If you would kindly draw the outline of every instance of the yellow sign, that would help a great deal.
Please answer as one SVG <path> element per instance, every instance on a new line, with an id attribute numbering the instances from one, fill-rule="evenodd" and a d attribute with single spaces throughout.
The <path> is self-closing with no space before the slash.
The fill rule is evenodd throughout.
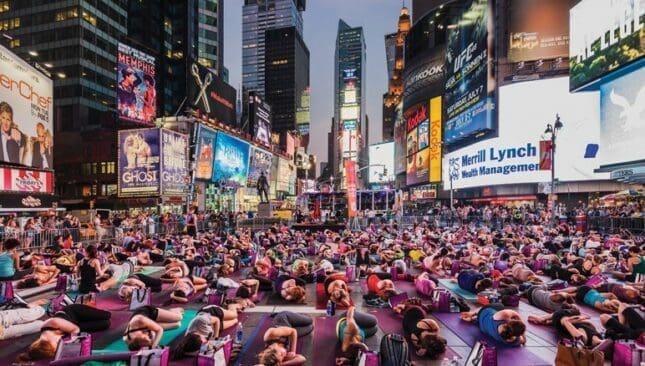
<path id="1" fill-rule="evenodd" d="M 429 180 L 432 183 L 437 183 L 442 181 L 442 98 L 441 96 L 430 99 L 430 111 L 429 115 L 430 123 L 430 133 Z"/>

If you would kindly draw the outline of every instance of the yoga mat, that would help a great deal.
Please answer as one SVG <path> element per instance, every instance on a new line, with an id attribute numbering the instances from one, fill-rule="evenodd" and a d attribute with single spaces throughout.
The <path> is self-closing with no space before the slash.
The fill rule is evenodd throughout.
<path id="1" fill-rule="evenodd" d="M 111 343 L 116 339 L 120 339 L 122 337 L 128 322 L 132 315 L 132 313 L 128 311 L 112 311 L 111 322 L 109 329 L 99 332 L 92 333 L 93 341 L 93 346 L 97 348 L 104 347 Z"/>
<path id="2" fill-rule="evenodd" d="M 404 335 L 402 323 L 403 318 L 395 313 L 390 309 L 379 309 L 368 312 L 377 318 L 379 328 L 383 331 L 384 334 L 394 333 Z M 455 357 L 461 359 L 460 355 L 447 346 L 446 351 L 437 358 L 441 359 L 445 358 L 452 359 Z M 429 359 L 419 356 L 413 351 L 413 347 L 409 338 L 406 335 L 406 339 L 408 342 L 411 356 L 413 361 L 429 361 Z"/>
<path id="3" fill-rule="evenodd" d="M 165 267 L 161 266 L 144 266 L 139 270 L 134 272 L 134 273 L 138 273 L 146 275 L 150 275 L 156 272 L 158 272 L 164 270 Z"/>
<path id="4" fill-rule="evenodd" d="M 543 316 L 548 314 L 548 313 L 524 302 L 520 302 L 518 312 L 525 323 L 527 327 L 527 331 L 540 338 L 549 344 L 553 346 L 557 346 L 559 341 L 559 337 L 552 326 L 543 326 L 531 323 L 528 322 L 528 315 Z"/>
<path id="5" fill-rule="evenodd" d="M 590 321 L 599 329 L 603 329 L 602 325 L 600 321 L 600 314 L 602 314 L 603 313 L 593 308 L 579 302 L 576 304 L 580 310 L 581 313 L 590 317 Z"/>
<path id="6" fill-rule="evenodd" d="M 336 327 L 337 319 L 334 317 L 315 317 L 314 322 L 313 341 L 314 347 L 312 359 L 314 365 L 335 365 L 336 356 L 340 355 L 340 344 L 338 341 L 336 333 Z"/>
<path id="7" fill-rule="evenodd" d="M 259 323 L 248 337 L 244 337 L 243 341 L 243 345 L 235 365 L 253 365 L 257 363 L 257 356 L 264 348 L 264 334 L 272 326 L 272 318 L 268 315 L 263 315 Z"/>
<path id="8" fill-rule="evenodd" d="M 456 282 L 452 282 L 452 280 L 448 279 L 439 279 L 440 285 L 448 289 L 455 294 L 469 301 L 476 302 L 477 298 L 477 295 L 471 293 L 460 288 Z"/>
<path id="9" fill-rule="evenodd" d="M 189 323 L 197 314 L 197 310 L 187 309 L 189 310 L 185 310 L 183 318 L 179 327 L 174 329 L 168 330 L 164 330 L 164 333 L 160 342 L 160 345 L 165 345 L 169 344 L 178 336 L 184 333 L 187 328 Z M 128 346 L 122 338 L 120 338 L 106 346 L 104 349 L 93 351 L 99 353 L 106 353 L 121 352 L 128 351 Z"/>
<path id="10" fill-rule="evenodd" d="M 328 300 L 329 300 L 324 287 L 324 284 L 320 283 L 316 283 L 316 309 L 320 310 L 322 309 L 326 309 Z M 345 309 L 347 307 L 336 305 L 337 310 L 341 309 Z M 351 304 L 354 305 L 354 301 L 351 297 L 351 292 L 350 294 L 350 298 L 349 299 Z"/>

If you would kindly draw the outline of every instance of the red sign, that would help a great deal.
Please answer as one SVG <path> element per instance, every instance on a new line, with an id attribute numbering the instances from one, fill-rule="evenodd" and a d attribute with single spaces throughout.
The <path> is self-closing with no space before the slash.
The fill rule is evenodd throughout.
<path id="1" fill-rule="evenodd" d="M 0 191 L 26 192 L 45 193 L 53 193 L 53 172 L 49 171 L 41 171 L 0 167 L 0 175 L 2 178 L 0 181 Z"/>
<path id="2" fill-rule="evenodd" d="M 428 111 L 426 106 L 424 103 L 420 103 L 417 108 L 412 107 L 406 110 L 404 117 L 407 123 L 407 131 L 410 131 L 422 122 L 428 119 Z"/>
<path id="3" fill-rule="evenodd" d="M 352 218 L 357 216 L 356 188 L 356 162 L 352 160 L 345 160 L 345 182 L 347 192 L 348 212 L 348 217 Z"/>
<path id="4" fill-rule="evenodd" d="M 540 170 L 551 170 L 552 164 L 552 154 L 553 156 L 552 147 L 552 141 L 548 140 L 541 140 L 540 143 L 540 162 L 539 164 Z"/>

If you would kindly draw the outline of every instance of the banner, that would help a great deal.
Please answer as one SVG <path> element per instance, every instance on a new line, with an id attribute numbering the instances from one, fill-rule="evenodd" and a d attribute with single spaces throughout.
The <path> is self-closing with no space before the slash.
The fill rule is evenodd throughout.
<path id="1" fill-rule="evenodd" d="M 352 218 L 357 216 L 356 185 L 356 162 L 352 160 L 345 160 L 345 182 L 347 193 L 347 197 L 348 217 Z"/>
<path id="2" fill-rule="evenodd" d="M 219 132 L 217 138 L 216 150 L 213 175 L 212 180 L 228 186 L 238 187 L 247 185 L 247 179 L 249 159 L 249 144 L 244 141 L 227 134 Z"/>
<path id="3" fill-rule="evenodd" d="M 530 61 L 544 59 L 553 59 L 559 57 L 567 58 L 569 54 L 569 6 L 572 1 L 566 0 L 512 0 L 509 6 L 509 41 L 508 58 L 510 62 Z"/>
<path id="4" fill-rule="evenodd" d="M 165 129 L 161 129 L 161 144 L 162 148 L 161 175 L 161 195 L 182 195 L 188 192 L 188 185 L 190 178 L 187 167 L 188 161 L 187 148 L 188 150 L 188 137 L 183 134 Z"/>
<path id="5" fill-rule="evenodd" d="M 0 45 L 0 162 L 19 164 L 41 169 L 53 169 L 53 81 L 4 47 Z"/>
<path id="6" fill-rule="evenodd" d="M 122 43 L 118 43 L 117 60 L 117 108 L 120 119 L 137 123 L 152 125 L 155 118 L 157 110 L 156 99 L 155 78 L 156 70 L 154 57 L 127 45 Z"/>
<path id="7" fill-rule="evenodd" d="M 451 144 L 483 130 L 492 128 L 492 109 L 493 101 L 489 93 L 489 79 L 488 20 L 488 0 L 471 0 L 470 6 L 452 22 L 458 25 L 454 28 L 448 27 L 448 34 L 446 60 L 447 74 L 444 105 L 445 111 L 445 133 L 444 140 L 446 144 Z"/>
<path id="8" fill-rule="evenodd" d="M 217 132 L 214 130 L 200 124 L 198 131 L 198 139 L 196 155 L 197 157 L 196 166 L 195 179 L 199 179 L 211 181 L 213 173 L 213 169 L 215 149 L 217 138 Z"/>
<path id="9" fill-rule="evenodd" d="M 541 140 L 540 143 L 540 155 L 539 170 L 551 170 L 552 166 L 553 153 L 552 146 L 552 140 Z"/>
<path id="10" fill-rule="evenodd" d="M 119 149 L 118 168 L 119 177 L 118 182 L 118 197 L 149 196 L 160 195 L 160 181 L 159 177 L 160 167 L 160 152 L 159 129 L 153 129 L 144 129 L 124 130 L 118 131 L 118 145 Z"/>
<path id="11" fill-rule="evenodd" d="M 2 179 L 0 182 L 0 191 L 36 193 L 53 193 L 53 173 L 50 171 L 41 171 L 3 167 L 0 167 L 0 176 Z"/>
<path id="12" fill-rule="evenodd" d="M 251 147 L 251 153 L 247 183 L 247 187 L 253 188 L 257 188 L 257 182 L 261 174 L 264 173 L 267 179 L 267 182 L 271 182 L 271 167 L 273 156 L 274 155 L 259 148 Z"/>
<path id="13" fill-rule="evenodd" d="M 442 147 L 443 143 L 442 136 L 442 97 L 435 97 L 430 100 L 430 131 L 429 170 L 430 176 L 429 181 L 433 183 L 439 183 L 442 179 Z"/>

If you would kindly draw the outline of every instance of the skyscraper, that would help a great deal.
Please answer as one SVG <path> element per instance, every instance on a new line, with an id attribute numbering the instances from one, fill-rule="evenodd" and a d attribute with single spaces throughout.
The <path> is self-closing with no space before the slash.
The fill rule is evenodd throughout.
<path id="1" fill-rule="evenodd" d="M 265 89 L 264 94 L 267 101 L 272 107 L 273 119 L 272 131 L 280 133 L 296 129 L 296 112 L 301 103 L 301 99 L 304 93 L 308 92 L 309 82 L 309 51 L 296 27 L 295 26 L 265 30 Z"/>
<path id="2" fill-rule="evenodd" d="M 306 0 L 245 0 L 243 10 L 242 41 L 243 45 L 242 56 L 242 76 L 243 88 L 245 92 L 253 91 L 263 96 L 265 90 L 265 31 L 272 28 L 294 27 L 299 35 L 303 36 L 303 19 L 302 14 L 306 6 Z"/>
<path id="3" fill-rule="evenodd" d="M 338 163 L 334 168 L 335 176 L 343 169 L 344 159 L 350 159 L 358 161 L 361 149 L 367 145 L 367 129 L 365 115 L 366 80 L 365 75 L 366 45 L 362 27 L 350 27 L 343 19 L 339 20 L 335 51 L 334 90 L 334 120 L 337 122 L 332 125 L 334 135 L 340 140 L 337 158 Z"/>
<path id="4" fill-rule="evenodd" d="M 401 101 L 403 90 L 403 82 L 402 75 L 404 67 L 404 62 L 405 40 L 411 26 L 409 11 L 406 7 L 402 7 L 398 22 L 398 28 L 396 34 L 385 35 L 385 42 L 386 54 L 388 65 L 388 90 L 383 97 L 383 121 L 382 125 L 383 137 L 383 141 L 392 140 L 394 137 L 394 129 L 396 109 Z M 390 71 L 390 62 L 392 65 Z"/>

